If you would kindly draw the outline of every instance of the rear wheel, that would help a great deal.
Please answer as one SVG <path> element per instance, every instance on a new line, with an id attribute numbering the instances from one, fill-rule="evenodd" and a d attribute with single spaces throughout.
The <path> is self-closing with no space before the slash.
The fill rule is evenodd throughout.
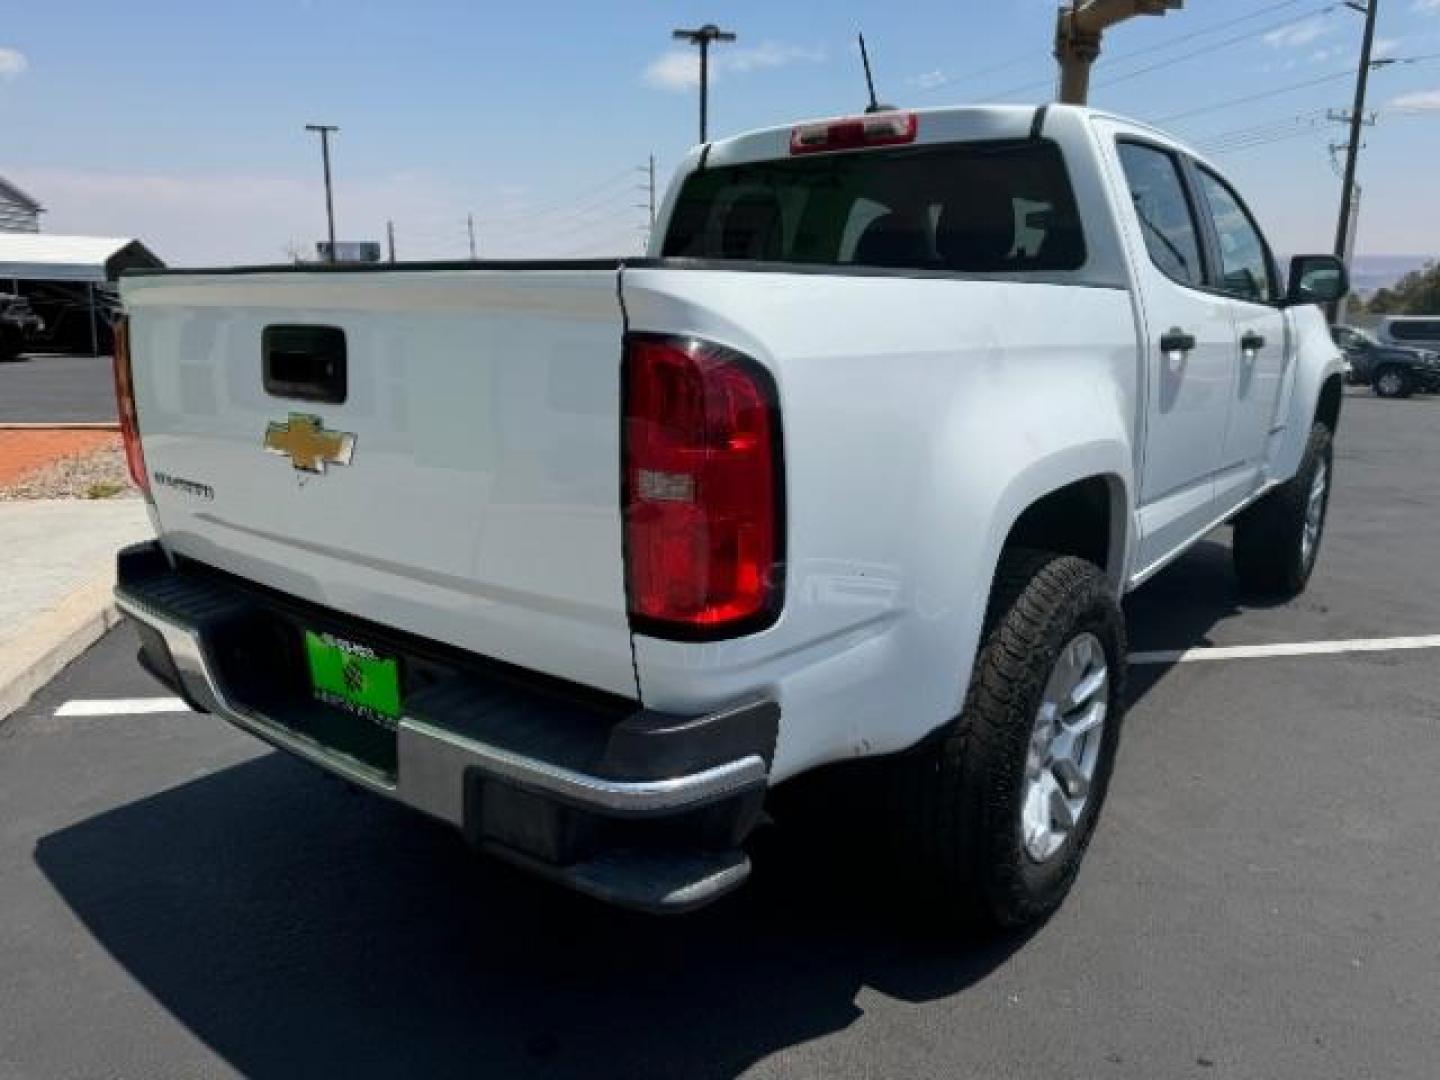
<path id="1" fill-rule="evenodd" d="M 1384 398 L 1408 398 L 1413 392 L 1410 376 L 1403 368 L 1387 367 L 1379 370 L 1374 377 L 1373 388 L 1375 395 Z"/>
<path id="2" fill-rule="evenodd" d="M 1243 588 L 1251 592 L 1289 598 L 1303 592 L 1313 572 L 1324 532 L 1333 477 L 1333 452 L 1331 432 L 1323 425 L 1315 424 L 1296 476 L 1265 496 L 1236 519 L 1233 546 L 1234 566 Z"/>
<path id="3" fill-rule="evenodd" d="M 1105 798 L 1124 711 L 1125 641 L 1123 619 L 1109 582 L 1097 567 L 1079 558 L 1019 549 L 1004 555 L 991 601 L 986 629 L 964 710 L 939 739 L 903 757 L 892 778 L 898 845 L 908 872 L 943 909 L 988 926 L 1019 926 L 1042 919 L 1058 907 L 1073 884 Z"/>

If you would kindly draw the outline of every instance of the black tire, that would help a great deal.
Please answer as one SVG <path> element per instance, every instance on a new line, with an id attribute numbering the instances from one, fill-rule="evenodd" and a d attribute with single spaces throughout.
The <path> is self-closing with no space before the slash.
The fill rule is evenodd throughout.
<path id="1" fill-rule="evenodd" d="M 1242 588 L 1252 593 L 1283 598 L 1295 597 L 1306 588 L 1318 559 L 1333 481 L 1333 448 L 1331 431 L 1322 424 L 1315 424 L 1298 470 L 1295 475 L 1236 518 L 1233 542 L 1233 563 Z M 1308 507 L 1316 475 L 1323 466 L 1327 478 L 1320 507 L 1319 532 L 1308 552 L 1303 541 Z"/>
<path id="2" fill-rule="evenodd" d="M 984 633 L 963 712 L 937 737 L 896 761 L 891 782 L 893 845 L 908 879 L 941 914 L 973 927 L 1020 927 L 1045 918 L 1059 906 L 1072 886 L 1104 800 L 1115 757 L 1124 707 L 1125 624 L 1110 583 L 1097 567 L 1081 559 L 1032 550 L 1012 550 L 1003 556 L 993 590 Z M 1106 717 L 1088 801 L 1061 848 L 1039 863 L 1025 849 L 1021 835 L 1021 799 L 1029 746 L 1045 686 L 1061 652 L 1080 633 L 1089 631 L 1101 641 L 1110 673 Z"/>
<path id="3" fill-rule="evenodd" d="M 1372 384 L 1373 391 L 1376 396 L 1384 398 L 1409 398 L 1414 392 L 1413 378 L 1405 368 L 1393 366 L 1380 367 L 1374 374 Z"/>

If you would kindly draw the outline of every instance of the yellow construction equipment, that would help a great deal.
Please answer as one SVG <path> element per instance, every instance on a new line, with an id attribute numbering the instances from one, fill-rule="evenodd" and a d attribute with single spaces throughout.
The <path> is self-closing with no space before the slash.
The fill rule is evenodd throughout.
<path id="1" fill-rule="evenodd" d="M 1091 67 L 1100 54 L 1104 31 L 1119 23 L 1140 15 L 1161 15 L 1183 7 L 1184 0 L 1074 0 L 1073 4 L 1061 8 L 1058 15 L 1055 55 L 1060 67 L 1060 84 L 1059 99 L 1061 103 L 1083 105 L 1088 103 L 1089 86 Z"/>

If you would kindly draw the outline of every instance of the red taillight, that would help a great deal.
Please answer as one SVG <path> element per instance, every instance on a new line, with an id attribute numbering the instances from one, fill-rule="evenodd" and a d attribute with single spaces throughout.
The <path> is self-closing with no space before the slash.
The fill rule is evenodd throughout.
<path id="1" fill-rule="evenodd" d="M 113 333 L 113 368 L 119 420 L 129 474 L 133 483 L 148 497 L 150 493 L 149 480 L 140 439 L 134 392 L 129 345 L 128 317 L 122 316 L 115 325 Z"/>
<path id="2" fill-rule="evenodd" d="M 914 141 L 918 133 L 918 115 L 911 112 L 883 112 L 858 117 L 838 119 L 802 125 L 791 130 L 790 151 L 793 155 L 881 146 L 907 144 Z"/>
<path id="3" fill-rule="evenodd" d="M 764 628 L 778 616 L 783 586 L 783 487 L 781 443 L 777 397 L 770 375 L 749 359 L 722 347 L 685 339 L 632 334 L 627 340 L 624 379 L 624 509 L 629 613 L 635 629 L 657 636 L 696 639 L 725 637 Z"/>

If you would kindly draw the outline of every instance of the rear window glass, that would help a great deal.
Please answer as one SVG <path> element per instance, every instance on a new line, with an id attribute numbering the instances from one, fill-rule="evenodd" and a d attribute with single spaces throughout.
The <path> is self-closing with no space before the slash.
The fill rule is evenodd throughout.
<path id="1" fill-rule="evenodd" d="M 1420 321 L 1397 321 L 1390 324 L 1389 331 L 1394 339 L 1404 341 L 1440 341 L 1440 320 L 1424 320 Z"/>
<path id="2" fill-rule="evenodd" d="M 707 169 L 689 176 L 682 187 L 663 246 L 664 256 L 712 259 L 980 273 L 1058 272 L 1079 269 L 1085 262 L 1085 245 L 1072 189 L 1059 149 L 1047 142 L 1007 142 L 853 152 Z"/>

